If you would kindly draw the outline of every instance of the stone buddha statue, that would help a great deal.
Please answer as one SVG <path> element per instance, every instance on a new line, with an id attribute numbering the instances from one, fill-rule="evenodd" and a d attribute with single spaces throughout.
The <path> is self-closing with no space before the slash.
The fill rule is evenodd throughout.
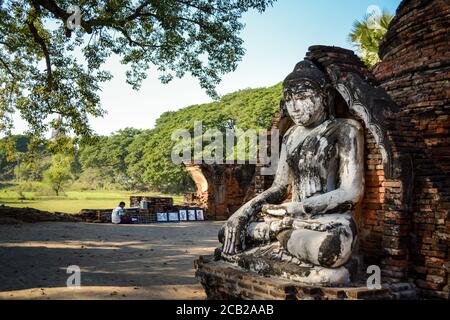
<path id="1" fill-rule="evenodd" d="M 349 273 L 345 266 L 353 252 L 357 236 L 357 230 L 353 215 L 355 207 L 362 199 L 364 190 L 363 128 L 356 120 L 335 118 L 333 110 L 333 89 L 324 73 L 308 60 L 304 60 L 296 65 L 294 70 L 283 82 L 285 106 L 294 124 L 283 137 L 280 157 L 276 174 L 272 186 L 245 204 L 233 214 L 219 232 L 219 239 L 222 244 L 220 258 L 257 272 L 273 273 L 308 283 L 335 285 L 348 281 Z M 293 195 L 289 202 L 284 202 L 289 192 Z"/>

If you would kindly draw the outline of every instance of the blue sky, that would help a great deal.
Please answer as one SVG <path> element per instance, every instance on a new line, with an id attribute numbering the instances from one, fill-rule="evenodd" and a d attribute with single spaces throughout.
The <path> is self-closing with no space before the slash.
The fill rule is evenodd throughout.
<path id="1" fill-rule="evenodd" d="M 354 21 L 363 17 L 369 6 L 375 5 L 394 14 L 401 0 L 283 0 L 279 0 L 262 14 L 253 11 L 245 14 L 244 19 L 246 26 L 242 33 L 246 54 L 235 72 L 225 75 L 222 82 L 217 89 L 221 95 L 241 89 L 270 86 L 282 80 L 304 56 L 310 45 L 332 45 L 353 49 L 347 38 Z M 107 134 L 126 127 L 132 127 L 144 129 L 153 127 L 156 119 L 165 111 L 176 110 L 189 105 L 212 101 L 199 86 L 197 80 L 190 77 L 175 80 L 166 85 L 160 84 L 154 70 L 150 70 L 148 79 L 144 83 L 139 91 L 134 91 L 125 81 L 126 67 L 122 66 L 117 58 L 111 58 L 105 68 L 113 73 L 114 79 L 104 85 L 100 95 L 103 107 L 108 113 L 102 118 L 91 119 L 90 122 L 95 131 L 100 134 Z M 16 132 L 25 131 L 26 125 L 16 117 Z"/>

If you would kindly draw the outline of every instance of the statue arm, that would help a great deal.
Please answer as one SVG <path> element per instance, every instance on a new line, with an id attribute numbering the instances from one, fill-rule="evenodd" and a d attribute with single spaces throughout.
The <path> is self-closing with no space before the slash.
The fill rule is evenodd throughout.
<path id="1" fill-rule="evenodd" d="M 287 196 L 288 188 L 290 184 L 291 175 L 287 160 L 286 144 L 284 142 L 282 145 L 280 157 L 278 163 L 277 169 L 272 186 L 245 204 L 242 208 L 244 213 L 247 218 L 251 218 L 255 214 L 261 211 L 264 204 L 274 204 L 282 202 L 285 198 Z"/>
<path id="2" fill-rule="evenodd" d="M 340 182 L 337 189 L 326 193 L 308 198 L 303 203 L 303 209 L 306 213 L 313 214 L 341 211 L 346 211 L 350 210 L 362 199 L 364 190 L 364 177 L 363 138 L 363 130 L 360 124 L 352 120 L 349 125 L 344 126 L 344 130 L 342 130 L 342 139 L 338 145 L 339 151 L 339 158 L 340 166 L 338 172 Z"/>
<path id="3" fill-rule="evenodd" d="M 283 142 L 279 161 L 273 185 L 268 189 L 245 204 L 232 215 L 219 233 L 219 239 L 221 234 L 223 234 L 223 253 L 232 255 L 244 249 L 245 249 L 245 234 L 247 226 L 252 217 L 259 212 L 260 212 L 264 204 L 271 203 L 279 203 L 286 197 L 290 180 L 290 170 L 287 161 L 286 144 Z"/>

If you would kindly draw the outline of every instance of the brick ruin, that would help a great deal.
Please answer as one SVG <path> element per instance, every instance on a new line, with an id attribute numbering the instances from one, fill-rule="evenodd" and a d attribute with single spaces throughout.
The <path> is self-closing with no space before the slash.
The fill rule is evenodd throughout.
<path id="1" fill-rule="evenodd" d="M 184 205 L 189 206 L 200 207 L 206 210 L 206 215 L 209 220 L 226 220 L 244 203 L 256 195 L 270 187 L 273 181 L 273 176 L 262 175 L 260 170 L 264 167 L 261 163 L 253 164 L 237 164 L 211 165 L 203 163 L 201 164 L 185 164 L 186 168 L 197 187 L 197 192 L 193 193 L 186 193 L 184 196 Z M 271 126 L 268 131 L 268 147 L 270 150 L 271 134 L 270 129 L 278 129 L 280 132 L 280 143 L 282 137 L 292 124 L 292 120 L 281 110 L 275 113 Z"/>
<path id="2" fill-rule="evenodd" d="M 408 294 L 413 289 L 408 283 L 417 286 L 423 297 L 449 299 L 450 241 L 450 187 L 448 180 L 450 167 L 449 106 L 450 52 L 448 48 L 450 12 L 448 1 L 404 0 L 400 5 L 380 49 L 381 63 L 370 73 L 351 51 L 333 47 L 311 47 L 307 56 L 323 68 L 338 64 L 342 70 L 357 73 L 373 86 L 383 88 L 397 105 L 398 111 L 383 118 L 383 135 L 388 148 L 380 148 L 380 139 L 374 136 L 368 127 L 365 131 L 365 197 L 357 213 L 357 219 L 360 231 L 359 252 L 363 255 L 365 266 L 375 264 L 381 266 L 383 283 L 395 284 Z M 210 297 L 236 296 L 236 290 L 246 294 L 240 298 L 289 298 L 282 286 L 279 293 L 275 294 L 279 285 L 262 284 L 256 277 L 248 280 L 241 289 L 238 283 L 241 276 L 234 280 L 233 270 L 219 269 L 208 274 L 208 267 L 201 258 L 196 264 L 205 273 L 199 275 Z M 250 189 L 244 199 L 251 197 L 269 187 L 273 177 L 260 175 L 260 166 L 256 166 Z M 291 124 L 282 110 L 276 115 L 272 127 L 285 131 Z M 318 298 L 348 298 L 352 295 L 365 294 L 364 290 L 332 292 L 331 297 L 321 292 Z M 348 107 L 341 96 L 336 102 L 338 116 L 358 118 L 348 113 Z M 392 291 L 367 294 L 369 298 L 400 297 Z M 385 157 L 390 158 L 391 167 L 386 167 Z M 302 290 L 298 288 L 293 293 L 298 298 Z M 210 290 L 215 285 L 218 291 Z"/>
<path id="3" fill-rule="evenodd" d="M 210 220 L 225 220 L 242 205 L 254 189 L 254 184 L 252 184 L 252 180 L 255 174 L 255 165 L 248 164 L 238 165 L 228 165 L 188 164 L 186 168 L 195 182 L 197 189 L 197 193 L 189 193 L 185 195 L 184 202 L 186 206 L 200 207 L 206 209 L 206 218 Z"/>
<path id="4" fill-rule="evenodd" d="M 450 264 L 449 260 L 450 222 L 449 218 L 450 204 L 450 187 L 448 179 L 450 167 L 449 107 L 450 52 L 448 43 L 450 32 L 450 4 L 444 0 L 425 1 L 415 0 L 405 0 L 400 5 L 385 38 L 380 47 L 380 54 L 382 61 L 373 72 L 376 78 L 401 109 L 391 127 L 389 135 L 397 155 L 411 160 L 411 177 L 405 177 L 404 181 L 384 181 L 385 195 L 381 211 L 377 211 L 376 220 L 384 225 L 382 237 L 382 251 L 385 255 L 383 267 L 385 274 L 396 279 L 412 278 L 425 296 L 449 298 L 449 276 Z"/>

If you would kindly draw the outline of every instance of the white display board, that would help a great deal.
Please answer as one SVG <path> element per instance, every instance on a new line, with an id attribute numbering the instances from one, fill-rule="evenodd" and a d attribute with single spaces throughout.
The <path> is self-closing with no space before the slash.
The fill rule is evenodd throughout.
<path id="1" fill-rule="evenodd" d="M 188 211 L 188 220 L 191 221 L 195 221 L 196 219 L 196 210 L 191 209 L 189 210 Z"/>
<path id="2" fill-rule="evenodd" d="M 156 213 L 157 222 L 167 222 L 168 220 L 168 214 L 166 212 Z"/>
<path id="3" fill-rule="evenodd" d="M 187 221 L 188 217 L 187 219 L 187 210 L 179 210 L 179 220 L 182 221 Z"/>
<path id="4" fill-rule="evenodd" d="M 169 212 L 168 215 L 168 220 L 171 222 L 178 222 L 179 220 L 179 216 L 178 212 Z"/>
<path id="5" fill-rule="evenodd" d="M 197 209 L 196 212 L 196 219 L 200 221 L 203 221 L 204 219 L 204 213 L 203 209 Z"/>

